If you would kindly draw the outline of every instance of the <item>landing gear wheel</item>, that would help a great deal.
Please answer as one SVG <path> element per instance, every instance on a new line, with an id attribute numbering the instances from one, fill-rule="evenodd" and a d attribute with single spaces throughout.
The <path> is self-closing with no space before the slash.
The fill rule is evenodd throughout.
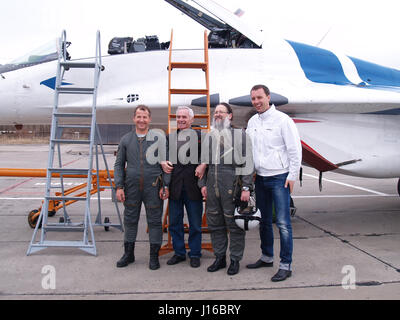
<path id="1" fill-rule="evenodd" d="M 104 222 L 104 224 L 109 224 L 110 222 L 110 221 L 109 217 L 105 217 Z M 109 231 L 109 226 L 104 226 L 105 231 Z"/>
<path id="2" fill-rule="evenodd" d="M 400 178 L 399 178 L 397 186 L 397 190 L 400 197 Z"/>
<path id="3" fill-rule="evenodd" d="M 34 229 L 35 228 L 40 215 L 39 210 L 36 209 L 31 211 L 30 212 L 28 215 L 28 223 L 30 227 Z M 41 224 L 40 222 L 39 228 L 41 228 Z"/>

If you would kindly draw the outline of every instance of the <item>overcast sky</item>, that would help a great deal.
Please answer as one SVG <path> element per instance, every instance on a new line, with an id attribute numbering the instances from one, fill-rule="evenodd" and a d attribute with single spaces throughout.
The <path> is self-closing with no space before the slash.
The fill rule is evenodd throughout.
<path id="1" fill-rule="evenodd" d="M 158 35 L 161 42 L 169 40 L 171 27 L 174 29 L 174 48 L 186 48 L 201 47 L 204 28 L 167 3 L 163 0 L 70 0 L 66 1 L 54 0 L 3 0 L 0 6 L 0 63 L 8 62 L 59 36 L 62 30 L 66 28 L 68 40 L 73 42 L 69 50 L 73 59 L 93 55 L 96 30 L 100 30 L 102 38 L 102 54 L 106 54 L 109 41 L 114 37 L 131 36 L 135 39 L 147 35 Z M 320 47 L 339 51 L 351 56 L 400 69 L 400 24 L 398 0 L 240 0 L 215 0 L 230 11 L 240 8 L 245 12 L 241 18 L 261 29 L 270 30 L 285 39 L 316 45 L 322 40 Z"/>

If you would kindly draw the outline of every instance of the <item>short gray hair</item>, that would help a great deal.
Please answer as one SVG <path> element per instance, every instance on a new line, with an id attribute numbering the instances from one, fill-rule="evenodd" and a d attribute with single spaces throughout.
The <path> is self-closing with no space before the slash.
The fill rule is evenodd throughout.
<path id="1" fill-rule="evenodd" d="M 176 109 L 176 114 L 177 114 L 179 110 L 187 110 L 191 119 L 194 118 L 194 113 L 193 111 L 190 107 L 186 106 L 178 106 L 177 111 Z"/>

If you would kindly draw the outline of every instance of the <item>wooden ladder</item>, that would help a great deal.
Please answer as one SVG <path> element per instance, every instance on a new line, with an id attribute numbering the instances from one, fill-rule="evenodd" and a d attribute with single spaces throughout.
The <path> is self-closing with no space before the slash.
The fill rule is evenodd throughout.
<path id="1" fill-rule="evenodd" d="M 210 100 L 209 77 L 208 43 L 207 32 L 205 29 L 204 34 L 204 62 L 172 62 L 172 55 L 173 31 L 172 29 L 169 51 L 168 81 L 168 135 L 171 130 L 171 120 L 176 118 L 176 114 L 172 110 L 172 103 L 171 101 L 172 95 L 206 95 L 207 104 L 206 114 L 195 114 L 194 117 L 196 119 L 206 119 L 206 126 L 192 127 L 194 129 L 210 131 L 211 118 L 210 111 Z M 183 89 L 171 88 L 171 79 L 173 69 L 200 69 L 204 71 L 206 85 L 205 89 Z"/>
<path id="2" fill-rule="evenodd" d="M 168 82 L 168 134 L 170 134 L 172 127 L 170 121 L 176 119 L 176 113 L 172 112 L 172 95 L 206 95 L 207 107 L 205 114 L 194 114 L 194 119 L 206 119 L 206 125 L 197 126 L 193 126 L 192 129 L 209 131 L 211 123 L 210 97 L 209 80 L 208 40 L 206 31 L 204 31 L 204 62 L 172 62 L 172 55 L 173 30 L 171 30 L 171 37 L 169 51 Z M 171 88 L 171 77 L 173 69 L 200 69 L 204 71 L 205 76 L 206 88 L 204 89 L 185 89 Z M 160 250 L 160 255 L 162 255 L 174 251 L 172 244 L 172 240 L 169 231 L 168 232 L 168 241 Z M 162 227 L 164 231 L 168 230 L 169 204 L 167 204 Z M 205 211 L 204 209 L 202 221 L 202 232 L 207 234 L 208 230 Z M 211 243 L 202 243 L 202 249 L 213 251 Z M 185 224 L 185 232 L 188 232 L 188 226 Z M 184 247 L 189 248 L 187 242 Z"/>

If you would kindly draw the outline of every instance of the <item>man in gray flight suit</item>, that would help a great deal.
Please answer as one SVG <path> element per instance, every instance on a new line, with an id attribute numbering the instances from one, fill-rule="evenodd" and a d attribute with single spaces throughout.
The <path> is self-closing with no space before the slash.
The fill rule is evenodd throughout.
<path id="1" fill-rule="evenodd" d="M 150 250 L 150 255 L 149 268 L 155 270 L 160 267 L 158 256 L 162 241 L 162 224 L 163 200 L 168 198 L 168 189 L 163 187 L 168 185 L 169 175 L 163 174 L 160 163 L 150 164 L 146 158 L 146 152 L 150 146 L 155 142 L 146 140 L 146 136 L 149 130 L 149 125 L 151 121 L 151 111 L 146 105 L 139 105 L 134 112 L 133 121 L 135 125 L 135 129 L 122 137 L 118 150 L 117 156 L 114 167 L 114 180 L 117 191 L 116 196 L 118 200 L 124 203 L 124 226 L 125 230 L 124 239 L 124 254 L 121 259 L 117 262 L 117 267 L 124 267 L 135 261 L 134 251 L 142 202 L 144 203 L 146 211 L 146 215 L 149 232 Z"/>
<path id="2" fill-rule="evenodd" d="M 229 104 L 223 103 L 216 106 L 213 122 L 213 129 L 202 142 L 202 163 L 208 163 L 208 171 L 206 176 L 199 180 L 199 184 L 203 197 L 207 200 L 206 207 L 207 221 L 213 249 L 216 259 L 213 264 L 208 267 L 207 272 L 213 272 L 226 267 L 226 253 L 228 246 L 228 233 L 229 231 L 230 242 L 229 246 L 231 263 L 227 271 L 228 275 L 233 275 L 239 273 L 239 261 L 242 259 L 245 245 L 245 231 L 236 225 L 234 218 L 235 204 L 234 200 L 235 194 L 239 196 L 241 201 L 249 201 L 251 191 L 253 187 L 253 177 L 254 167 L 252 159 L 251 143 L 246 137 L 245 131 L 241 129 L 234 129 L 231 125 L 233 113 Z M 216 143 L 209 141 L 216 137 Z M 241 183 L 238 182 L 240 177 Z M 207 160 L 204 156 L 208 156 Z"/>

